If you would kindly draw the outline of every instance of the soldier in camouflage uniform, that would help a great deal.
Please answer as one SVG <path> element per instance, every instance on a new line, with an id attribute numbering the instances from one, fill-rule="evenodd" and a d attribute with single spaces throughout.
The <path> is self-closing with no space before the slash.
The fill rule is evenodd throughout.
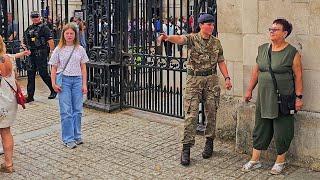
<path id="1" fill-rule="evenodd" d="M 218 81 L 219 79 L 217 75 L 217 64 L 221 72 L 225 79 L 225 83 L 226 89 L 230 90 L 232 87 L 231 81 L 228 72 L 227 67 L 224 61 L 223 50 L 220 41 L 212 35 L 214 28 L 214 17 L 209 14 L 204 14 L 199 17 L 198 21 L 200 29 L 199 33 L 184 35 L 169 35 L 163 34 L 159 38 L 161 40 L 168 41 L 182 45 L 187 45 L 190 52 L 187 62 L 187 75 L 184 99 L 185 122 L 182 140 L 183 147 L 181 157 L 181 164 L 187 167 L 190 163 L 190 148 L 194 145 L 196 132 L 197 120 L 199 108 L 199 104 L 201 100 L 205 100 L 205 112 L 207 120 L 207 125 L 205 133 L 206 141 L 202 156 L 206 159 L 211 157 L 213 153 L 213 139 L 215 138 L 216 118 L 217 110 L 219 106 L 220 94 L 220 87 Z"/>

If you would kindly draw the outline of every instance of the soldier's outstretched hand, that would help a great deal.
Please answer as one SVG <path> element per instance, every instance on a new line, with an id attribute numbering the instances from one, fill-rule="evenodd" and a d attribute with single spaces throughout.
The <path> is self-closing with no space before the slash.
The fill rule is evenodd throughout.
<path id="1" fill-rule="evenodd" d="M 158 38 L 159 41 L 167 41 L 168 37 L 169 36 L 164 33 L 160 33 L 160 36 Z"/>
<path id="2" fill-rule="evenodd" d="M 229 79 L 227 79 L 225 83 L 225 86 L 227 90 L 231 90 L 232 86 L 231 80 Z"/>

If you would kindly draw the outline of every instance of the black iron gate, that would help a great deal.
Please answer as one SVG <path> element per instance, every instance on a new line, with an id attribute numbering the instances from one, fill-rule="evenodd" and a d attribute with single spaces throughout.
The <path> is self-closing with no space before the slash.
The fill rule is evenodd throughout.
<path id="1" fill-rule="evenodd" d="M 32 22 L 30 18 L 30 12 L 35 10 L 40 12 L 44 22 L 48 24 L 49 28 L 53 31 L 55 42 L 59 39 L 63 24 L 68 23 L 68 0 L 0 0 L 0 34 L 4 37 L 7 48 L 7 52 L 12 54 L 22 51 L 21 42 L 23 38 L 23 33 L 26 29 Z M 17 62 L 18 72 L 20 76 L 26 76 L 26 72 L 24 68 L 24 64 L 25 60 L 18 59 Z"/>
<path id="2" fill-rule="evenodd" d="M 167 34 L 185 34 L 198 31 L 197 18 L 201 12 L 208 12 L 215 15 L 215 1 L 165 0 L 153 0 L 149 1 L 130 1 L 129 6 L 129 15 L 128 23 L 129 26 L 127 35 L 128 43 L 124 50 L 133 56 L 124 64 L 125 70 L 126 90 L 124 94 L 124 105 L 144 110 L 182 118 L 184 116 L 183 103 L 183 91 L 185 82 L 186 72 L 185 65 L 188 52 L 186 47 L 169 43 L 157 42 L 157 38 L 162 30 Z"/>
<path id="3" fill-rule="evenodd" d="M 160 42 L 156 42 L 160 32 L 164 32 L 168 34 L 184 34 L 198 31 L 197 18 L 201 12 L 207 12 L 216 16 L 216 0 L 124 0 L 120 1 L 116 0 L 87 0 L 87 12 L 90 61 L 88 65 L 88 82 L 89 89 L 87 105 L 93 107 L 108 111 L 125 107 L 130 107 L 182 118 L 184 116 L 183 103 L 183 91 L 186 73 L 185 64 L 188 53 L 186 47 Z"/>

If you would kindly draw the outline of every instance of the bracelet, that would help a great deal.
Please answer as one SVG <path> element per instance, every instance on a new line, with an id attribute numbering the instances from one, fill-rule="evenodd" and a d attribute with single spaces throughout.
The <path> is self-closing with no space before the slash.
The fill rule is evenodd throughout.
<path id="1" fill-rule="evenodd" d="M 231 80 L 231 79 L 228 75 L 226 78 L 225 76 L 225 82 L 227 79 Z"/>

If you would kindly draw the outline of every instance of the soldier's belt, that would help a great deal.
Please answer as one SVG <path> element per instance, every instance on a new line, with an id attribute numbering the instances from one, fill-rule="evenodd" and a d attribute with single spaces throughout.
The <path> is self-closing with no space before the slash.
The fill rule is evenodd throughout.
<path id="1" fill-rule="evenodd" d="M 188 69 L 187 70 L 187 74 L 193 76 L 208 76 L 213 74 L 217 74 L 216 73 L 214 70 L 200 71 L 196 71 Z"/>

